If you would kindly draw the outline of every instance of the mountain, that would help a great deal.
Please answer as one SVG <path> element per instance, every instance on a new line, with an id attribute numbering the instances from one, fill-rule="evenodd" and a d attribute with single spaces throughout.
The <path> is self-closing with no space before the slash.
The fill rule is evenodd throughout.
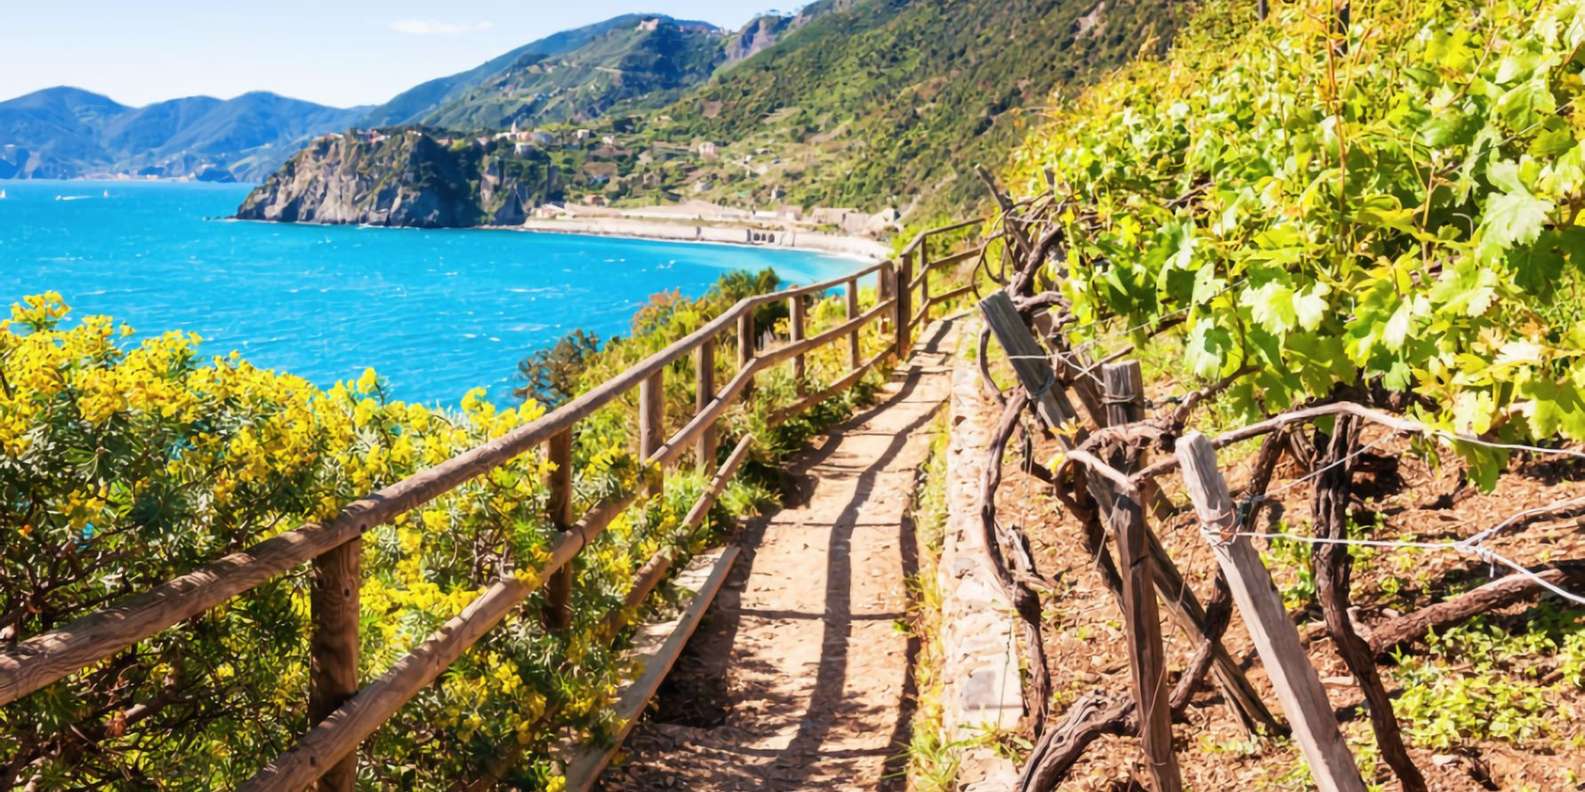
<path id="1" fill-rule="evenodd" d="M 75 175 L 80 168 L 108 167 L 114 159 L 98 142 L 98 131 L 109 121 L 126 113 L 129 109 L 105 97 L 78 89 L 62 87 L 36 92 L 0 104 L 0 178 L 27 176 L 64 178 Z"/>
<path id="2" fill-rule="evenodd" d="M 512 64 L 435 107 L 423 119 L 424 124 L 451 129 L 499 129 L 517 122 L 528 125 L 593 119 L 622 104 L 629 110 L 658 107 L 676 98 L 683 90 L 704 82 L 726 58 L 726 34 L 712 26 L 652 16 L 631 25 L 612 29 L 574 50 L 555 55 L 528 54 L 516 59 Z"/>
<path id="3" fill-rule="evenodd" d="M 1055 90 L 1080 86 L 1142 55 L 1162 54 L 1187 13 L 1183 4 L 1159 0 L 823 0 L 803 10 L 805 21 L 750 59 L 726 68 L 663 112 L 672 120 L 657 133 L 671 141 L 711 140 L 721 144 L 720 165 L 694 176 L 712 182 L 705 195 L 721 201 L 760 205 L 778 200 L 800 205 L 855 206 L 870 210 L 898 204 L 915 214 L 979 201 L 984 195 L 971 170 L 976 163 L 994 168 L 1004 162 Z"/>
<path id="4" fill-rule="evenodd" d="M 703 83 L 720 67 L 767 48 L 795 23 L 797 18 L 765 15 L 735 34 L 705 22 L 681 20 L 659 14 L 628 14 L 531 42 L 465 72 L 429 81 L 405 92 L 364 116 L 362 126 L 420 125 L 460 130 L 494 130 L 518 123 L 524 127 L 564 121 L 587 122 L 614 109 L 629 111 L 657 108 L 679 97 L 684 90 Z"/>
<path id="5" fill-rule="evenodd" d="M 443 107 L 456 107 L 462 103 L 462 97 L 489 82 L 509 75 L 519 64 L 530 65 L 578 50 L 611 33 L 634 29 L 649 19 L 671 19 L 660 15 L 628 14 L 583 27 L 561 32 L 530 43 L 496 57 L 470 70 L 426 82 L 400 94 L 385 104 L 374 108 L 360 120 L 363 125 L 373 127 L 425 123 Z"/>
<path id="6" fill-rule="evenodd" d="M 366 112 L 366 108 L 338 109 L 264 92 L 248 93 L 230 100 L 201 97 L 182 98 L 134 108 L 80 89 L 59 86 L 0 103 L 0 178 L 69 178 L 126 174 L 253 181 L 271 172 L 307 141 L 323 132 L 346 127 Z"/>

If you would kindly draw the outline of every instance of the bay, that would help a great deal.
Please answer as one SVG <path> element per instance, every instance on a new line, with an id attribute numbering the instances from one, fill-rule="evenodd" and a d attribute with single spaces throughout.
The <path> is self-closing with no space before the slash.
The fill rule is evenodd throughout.
<path id="1" fill-rule="evenodd" d="M 478 229 L 430 230 L 255 223 L 226 220 L 248 191 L 248 186 L 152 182 L 0 181 L 0 311 L 27 294 L 58 290 L 78 316 L 104 313 L 133 326 L 141 337 L 176 330 L 198 333 L 205 355 L 224 355 L 234 349 L 259 367 L 291 372 L 323 386 L 357 378 L 367 366 L 377 369 L 395 399 L 454 406 L 469 389 L 482 386 L 497 404 L 512 404 L 517 361 L 579 328 L 607 337 L 626 333 L 631 315 L 655 293 L 676 290 L 689 297 L 701 295 L 727 270 L 773 268 L 787 283 L 807 283 L 852 271 L 855 260 L 801 251 Z"/>

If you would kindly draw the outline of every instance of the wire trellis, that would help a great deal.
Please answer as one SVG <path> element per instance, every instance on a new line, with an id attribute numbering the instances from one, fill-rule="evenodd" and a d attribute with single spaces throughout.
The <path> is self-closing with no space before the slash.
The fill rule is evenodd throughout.
<path id="1" fill-rule="evenodd" d="M 1554 512 L 1576 506 L 1585 508 L 1585 495 L 1555 501 L 1547 505 L 1523 508 L 1483 530 L 1462 539 L 1446 541 L 1426 541 L 1403 539 L 1342 538 L 1324 537 L 1276 531 L 1240 530 L 1228 533 L 1219 532 L 1209 525 L 1202 525 L 1202 531 L 1215 542 L 1225 542 L 1237 537 L 1284 540 L 1312 544 L 1342 545 L 1388 549 L 1410 549 L 1450 551 L 1477 558 L 1493 566 L 1501 565 L 1557 596 L 1585 607 L 1585 596 L 1568 591 L 1541 576 L 1538 572 L 1522 565 L 1485 544 L 1489 539 L 1529 516 Z M 1355 449 L 1348 454 L 1262 495 L 1241 499 L 1237 513 L 1245 516 L 1256 503 L 1269 500 L 1365 453 L 1384 444 L 1393 435 L 1389 434 Z M 1506 449 L 1561 456 L 1580 457 L 1585 455 L 1570 449 L 1555 449 L 1517 444 L 1492 444 Z M 1454 436 L 1458 442 L 1471 442 L 1467 438 Z M 1439 431 L 1427 427 L 1433 434 Z"/>

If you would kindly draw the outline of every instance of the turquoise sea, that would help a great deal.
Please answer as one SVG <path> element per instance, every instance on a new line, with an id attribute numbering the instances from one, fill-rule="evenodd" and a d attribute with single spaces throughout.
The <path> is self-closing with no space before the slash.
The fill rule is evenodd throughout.
<path id="1" fill-rule="evenodd" d="M 689 296 L 701 295 L 725 270 L 774 268 L 789 283 L 807 283 L 853 270 L 855 261 L 805 252 L 505 231 L 302 226 L 225 220 L 249 190 L 247 186 L 135 182 L 0 182 L 0 310 L 30 293 L 58 290 L 78 314 L 109 314 L 147 336 L 177 329 L 199 333 L 209 355 L 239 350 L 256 365 L 296 373 L 322 386 L 358 377 L 367 366 L 376 368 L 397 399 L 454 405 L 469 388 L 484 387 L 499 404 L 511 403 L 517 361 L 579 327 L 605 337 L 626 332 L 632 312 L 655 293 L 676 289 Z"/>

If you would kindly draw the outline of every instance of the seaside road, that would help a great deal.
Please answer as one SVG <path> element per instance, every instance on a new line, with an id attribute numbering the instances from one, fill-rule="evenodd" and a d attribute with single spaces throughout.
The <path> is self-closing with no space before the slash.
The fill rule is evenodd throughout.
<path id="1" fill-rule="evenodd" d="M 948 394 L 956 324 L 938 321 L 924 330 L 910 360 L 895 371 L 874 405 L 824 435 L 788 465 L 799 490 L 784 508 L 749 523 L 741 538 L 744 555 L 662 690 L 658 709 L 628 737 L 626 760 L 608 770 L 602 780 L 604 790 L 901 790 L 916 690 L 912 672 L 918 644 L 895 625 L 905 618 L 908 578 L 917 571 L 917 545 L 907 513 L 930 442 L 932 419 Z"/>

